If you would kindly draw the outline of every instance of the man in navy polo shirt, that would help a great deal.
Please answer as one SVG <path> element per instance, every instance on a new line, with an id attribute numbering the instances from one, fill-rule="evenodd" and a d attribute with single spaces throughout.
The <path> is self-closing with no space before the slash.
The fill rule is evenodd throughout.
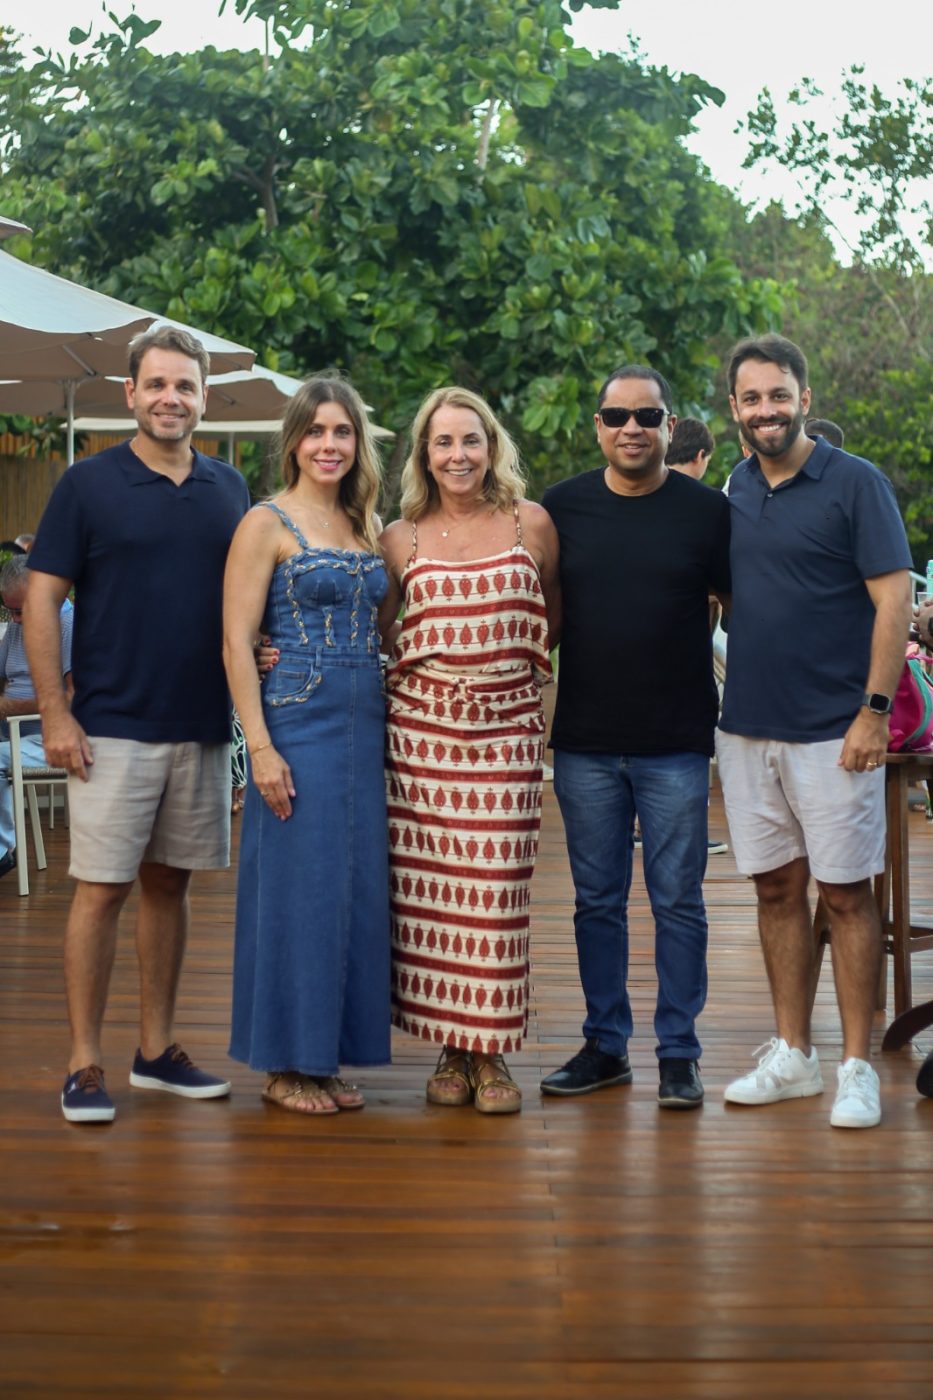
<path id="1" fill-rule="evenodd" d="M 73 1048 L 61 1106 L 69 1122 L 107 1122 L 115 1113 L 101 1069 L 101 1031 L 114 955 L 119 914 L 137 876 L 141 884 L 136 939 L 141 985 L 140 1043 L 129 1082 L 196 1098 L 223 1097 L 231 1085 L 195 1067 L 173 1039 L 174 1008 L 188 925 L 188 887 L 191 870 L 229 864 L 230 711 L 222 660 L 222 579 L 230 540 L 250 501 L 246 484 L 233 467 L 193 451 L 190 440 L 205 408 L 209 359 L 199 341 L 168 325 L 138 336 L 130 348 L 127 402 L 138 423 L 134 438 L 70 467 L 51 496 L 29 559 L 30 579 L 24 618 L 27 651 L 42 719 L 47 760 L 70 771 L 71 873 L 77 881 L 65 937 L 65 970 Z M 61 678 L 59 609 L 73 585 L 76 597 L 73 649 L 74 700 L 70 706 Z"/>
<path id="2" fill-rule="evenodd" d="M 729 364 L 730 407 L 752 454 L 735 468 L 729 483 L 733 596 L 724 705 L 717 741 L 717 757 L 738 869 L 755 879 L 760 933 L 776 1016 L 776 1034 L 754 1071 L 728 1085 L 724 1098 L 732 1103 L 761 1104 L 821 1093 L 824 1084 L 809 1032 L 814 945 L 808 897 L 808 878 L 815 877 L 831 918 L 834 975 L 843 1031 L 843 1056 L 830 1123 L 838 1127 L 872 1127 L 881 1117 L 878 1077 L 869 1062 L 869 1043 L 880 968 L 881 934 L 870 878 L 883 869 L 885 840 L 883 764 L 888 742 L 888 715 L 903 665 L 910 614 L 910 552 L 890 482 L 871 464 L 804 433 L 804 419 L 810 405 L 807 362 L 799 347 L 779 335 L 740 342 Z"/>

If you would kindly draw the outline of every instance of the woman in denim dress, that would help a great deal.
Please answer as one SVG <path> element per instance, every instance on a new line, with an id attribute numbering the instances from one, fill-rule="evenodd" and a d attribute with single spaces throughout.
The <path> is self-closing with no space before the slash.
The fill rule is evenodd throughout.
<path id="1" fill-rule="evenodd" d="M 385 570 L 376 545 L 378 522 L 373 512 L 381 478 L 365 406 L 350 385 L 337 377 L 308 380 L 287 408 L 282 429 L 284 491 L 247 514 L 232 542 L 225 581 L 225 656 L 231 691 L 246 738 L 252 777 L 244 813 L 238 876 L 231 1055 L 268 1075 L 262 1098 L 287 1110 L 320 1115 L 363 1106 L 362 1093 L 340 1077 L 340 1065 L 377 1065 L 389 1062 L 389 934 L 387 824 L 383 766 L 385 714 L 379 659 L 379 608 L 388 591 Z M 253 642 L 261 630 L 279 654 L 278 662 L 261 684 L 253 657 Z"/>

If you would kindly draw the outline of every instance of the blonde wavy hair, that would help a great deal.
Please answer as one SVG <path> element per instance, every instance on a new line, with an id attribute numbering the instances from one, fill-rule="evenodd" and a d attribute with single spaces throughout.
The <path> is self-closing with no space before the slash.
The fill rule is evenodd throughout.
<path id="1" fill-rule="evenodd" d="M 377 552 L 378 531 L 375 515 L 382 483 L 381 464 L 365 405 L 351 384 L 337 374 L 329 373 L 312 377 L 303 383 L 286 407 L 279 436 L 281 460 L 281 472 L 286 492 L 294 489 L 301 475 L 296 456 L 297 447 L 314 421 L 318 409 L 322 403 L 337 403 L 346 411 L 356 433 L 356 452 L 353 467 L 339 483 L 339 500 L 351 521 L 354 533 L 373 553 Z"/>
<path id="2" fill-rule="evenodd" d="M 525 496 L 525 480 L 520 467 L 517 447 L 486 401 L 468 389 L 456 386 L 446 386 L 433 391 L 420 406 L 411 428 L 411 447 L 401 475 L 401 515 L 405 520 L 416 521 L 439 503 L 438 487 L 428 470 L 428 447 L 431 419 L 439 408 L 447 406 L 472 410 L 479 417 L 488 440 L 490 464 L 482 488 L 483 498 L 498 509 L 507 509 Z"/>

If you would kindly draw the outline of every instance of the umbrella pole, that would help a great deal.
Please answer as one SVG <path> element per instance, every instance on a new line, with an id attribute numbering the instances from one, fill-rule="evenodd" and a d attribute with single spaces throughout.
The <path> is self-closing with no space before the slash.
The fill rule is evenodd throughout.
<path id="1" fill-rule="evenodd" d="M 65 384 L 66 405 L 67 413 L 67 465 L 71 466 L 74 462 L 74 435 L 75 401 L 76 381 L 68 380 Z"/>

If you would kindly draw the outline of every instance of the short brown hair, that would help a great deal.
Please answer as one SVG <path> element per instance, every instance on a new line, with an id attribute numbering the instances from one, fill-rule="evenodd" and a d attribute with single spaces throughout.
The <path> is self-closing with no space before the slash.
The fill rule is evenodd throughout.
<path id="1" fill-rule="evenodd" d="M 150 328 L 134 337 L 129 346 L 128 377 L 136 384 L 141 362 L 146 352 L 153 348 L 178 352 L 198 363 L 203 388 L 207 381 L 210 371 L 210 361 L 208 353 L 200 341 L 190 333 L 170 323 L 162 323 Z"/>
<path id="2" fill-rule="evenodd" d="M 707 425 L 700 420 L 692 417 L 679 418 L 670 437 L 670 442 L 665 461 L 668 465 L 678 465 L 693 462 L 700 453 L 711 455 L 715 447 L 715 440 Z"/>
<path id="3" fill-rule="evenodd" d="M 793 342 L 775 333 L 769 333 L 762 336 L 744 339 L 735 346 L 730 355 L 728 370 L 729 393 L 734 396 L 737 373 L 742 363 L 750 359 L 772 363 L 790 371 L 802 391 L 808 387 L 808 364 L 803 351 Z"/>

